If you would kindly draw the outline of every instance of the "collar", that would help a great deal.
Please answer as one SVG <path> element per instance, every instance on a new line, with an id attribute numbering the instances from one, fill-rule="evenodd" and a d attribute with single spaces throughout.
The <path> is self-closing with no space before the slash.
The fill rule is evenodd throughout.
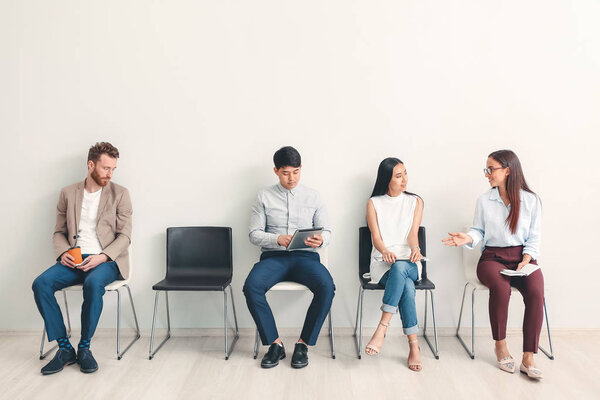
<path id="1" fill-rule="evenodd" d="M 495 187 L 490 190 L 489 199 L 490 200 L 494 200 L 502 202 L 502 200 L 499 194 L 499 191 L 497 187 Z"/>
<path id="2" fill-rule="evenodd" d="M 286 194 L 290 193 L 291 195 L 295 196 L 298 190 L 299 185 L 297 185 L 292 189 L 287 189 L 281 185 L 282 184 L 278 182 L 276 186 L 277 186 L 280 191 L 284 194 Z"/>

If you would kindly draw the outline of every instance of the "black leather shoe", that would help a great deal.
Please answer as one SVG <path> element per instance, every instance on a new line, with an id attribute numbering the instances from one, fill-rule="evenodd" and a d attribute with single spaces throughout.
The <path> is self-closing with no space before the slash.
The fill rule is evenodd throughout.
<path id="1" fill-rule="evenodd" d="M 52 360 L 46 365 L 41 369 L 41 374 L 46 375 L 53 374 L 62 371 L 64 366 L 74 364 L 77 360 L 76 354 L 74 349 L 67 350 L 59 348 Z"/>
<path id="2" fill-rule="evenodd" d="M 274 367 L 278 365 L 280 360 L 284 359 L 286 357 L 284 348 L 282 344 L 274 343 L 270 345 L 269 349 L 263 358 L 261 362 L 261 368 L 270 368 Z"/>
<path id="3" fill-rule="evenodd" d="M 89 349 L 79 348 L 77 355 L 77 362 L 79 363 L 81 372 L 86 373 L 91 373 L 97 371 L 98 365 L 92 354 L 92 353 Z"/>
<path id="4" fill-rule="evenodd" d="M 292 358 L 291 365 L 294 368 L 302 368 L 308 366 L 308 347 L 306 344 L 298 342 L 295 346 Z"/>

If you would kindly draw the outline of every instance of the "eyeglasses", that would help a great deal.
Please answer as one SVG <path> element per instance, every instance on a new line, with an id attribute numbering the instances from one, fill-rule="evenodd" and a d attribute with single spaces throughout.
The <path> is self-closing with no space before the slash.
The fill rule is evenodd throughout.
<path id="1" fill-rule="evenodd" d="M 508 167 L 498 167 L 494 168 L 488 167 L 483 169 L 484 174 L 489 175 L 490 175 L 494 172 L 492 171 L 499 169 L 504 169 Z"/>

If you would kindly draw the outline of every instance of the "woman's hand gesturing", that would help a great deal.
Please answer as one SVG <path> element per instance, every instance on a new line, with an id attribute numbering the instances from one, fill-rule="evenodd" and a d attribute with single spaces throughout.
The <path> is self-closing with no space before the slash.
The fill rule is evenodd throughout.
<path id="1" fill-rule="evenodd" d="M 473 242 L 473 240 L 470 236 L 465 233 L 459 232 L 455 232 L 457 233 L 449 233 L 450 237 L 446 238 L 442 240 L 446 246 L 456 246 L 456 247 L 465 245 Z"/>

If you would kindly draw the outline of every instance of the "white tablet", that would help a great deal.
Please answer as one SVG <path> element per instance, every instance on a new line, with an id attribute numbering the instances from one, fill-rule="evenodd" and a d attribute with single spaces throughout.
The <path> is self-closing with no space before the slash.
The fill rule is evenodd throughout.
<path id="1" fill-rule="evenodd" d="M 311 247 L 304 243 L 306 239 L 314 235 L 321 235 L 323 228 L 310 228 L 306 229 L 298 229 L 294 234 L 286 250 L 296 250 L 309 248 Z"/>

